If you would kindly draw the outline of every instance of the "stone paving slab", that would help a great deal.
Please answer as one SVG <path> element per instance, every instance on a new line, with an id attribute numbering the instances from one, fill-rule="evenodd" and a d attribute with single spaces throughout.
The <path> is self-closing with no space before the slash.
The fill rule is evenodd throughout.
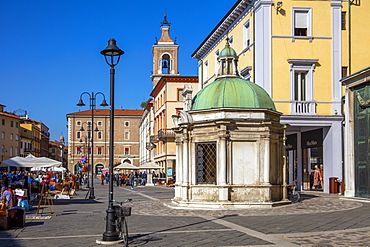
<path id="1" fill-rule="evenodd" d="M 361 201 L 341 200 L 339 196 L 320 193 L 302 193 L 302 202 L 269 209 L 227 210 L 184 210 L 169 208 L 170 200 L 174 195 L 174 187 L 155 186 L 153 187 L 138 187 L 132 190 L 127 187 L 114 187 L 114 196 L 119 202 L 127 198 L 132 198 L 134 203 L 128 203 L 132 208 L 132 215 L 128 218 L 130 241 L 130 246 L 285 246 L 370 246 L 370 203 Z M 95 188 L 96 200 L 85 200 L 86 191 L 81 190 L 70 200 L 54 200 L 57 214 L 49 219 L 26 219 L 26 227 L 0 231 L 0 247 L 57 246 L 98 246 L 95 241 L 101 238 L 105 228 L 105 220 L 107 205 L 108 186 L 101 186 L 97 184 Z M 35 216 L 35 210 L 27 214 Z"/>

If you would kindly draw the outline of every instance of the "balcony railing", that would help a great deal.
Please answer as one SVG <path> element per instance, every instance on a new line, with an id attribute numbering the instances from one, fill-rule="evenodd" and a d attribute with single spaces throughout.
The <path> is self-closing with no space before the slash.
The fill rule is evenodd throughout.
<path id="1" fill-rule="evenodd" d="M 291 115 L 316 115 L 316 103 L 313 101 L 295 101 L 291 102 Z"/>
<path id="2" fill-rule="evenodd" d="M 158 136 L 157 135 L 154 135 L 150 136 L 150 143 L 155 143 L 159 141 L 158 138 Z"/>
<path id="3" fill-rule="evenodd" d="M 158 139 L 160 140 L 164 140 L 168 138 L 174 138 L 175 136 L 175 132 L 171 129 L 162 129 L 158 131 Z"/>

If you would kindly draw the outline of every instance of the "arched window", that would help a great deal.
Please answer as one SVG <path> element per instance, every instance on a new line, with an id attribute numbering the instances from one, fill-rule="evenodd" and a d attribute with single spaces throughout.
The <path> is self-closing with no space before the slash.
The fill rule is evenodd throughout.
<path id="1" fill-rule="evenodd" d="M 161 63 L 162 69 L 162 74 L 170 74 L 170 56 L 168 54 L 164 54 L 162 57 Z"/>

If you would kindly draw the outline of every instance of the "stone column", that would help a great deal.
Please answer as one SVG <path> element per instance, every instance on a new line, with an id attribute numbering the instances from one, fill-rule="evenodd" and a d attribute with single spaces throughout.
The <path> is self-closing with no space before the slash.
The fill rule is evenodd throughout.
<path id="1" fill-rule="evenodd" d="M 189 177 L 189 142 L 188 133 L 187 129 L 184 129 L 183 132 L 183 151 L 182 155 L 183 161 L 182 165 L 183 169 L 182 178 L 183 183 L 182 184 L 182 190 L 181 194 L 182 196 L 182 200 L 187 201 L 188 201 L 188 197 Z"/>
<path id="2" fill-rule="evenodd" d="M 217 176 L 218 180 L 217 183 L 219 187 L 219 201 L 228 201 L 228 197 L 227 176 L 227 147 L 226 142 L 227 144 L 227 139 L 229 136 L 226 130 L 226 126 L 221 126 L 222 130 L 218 132 L 219 142 L 219 146 L 218 144 L 219 149 L 217 153 L 218 153 L 219 158 L 218 159 L 218 167 Z"/>
<path id="3" fill-rule="evenodd" d="M 175 192 L 175 198 L 179 199 L 182 198 L 181 193 L 181 186 L 183 182 L 183 175 L 182 177 L 183 171 L 183 153 L 182 155 L 183 149 L 183 145 L 181 133 L 176 133 L 176 173 Z"/>

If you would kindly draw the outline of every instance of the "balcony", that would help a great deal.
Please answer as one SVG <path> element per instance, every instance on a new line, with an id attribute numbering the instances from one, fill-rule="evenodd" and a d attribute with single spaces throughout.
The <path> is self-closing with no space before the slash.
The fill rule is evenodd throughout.
<path id="1" fill-rule="evenodd" d="M 295 101 L 291 102 L 291 115 L 316 115 L 316 103 L 313 101 Z"/>
<path id="2" fill-rule="evenodd" d="M 170 139 L 174 140 L 175 136 L 175 134 L 173 130 L 171 129 L 162 129 L 158 131 L 158 139 L 162 141 L 169 141 Z"/>
<path id="3" fill-rule="evenodd" d="M 159 141 L 158 136 L 157 135 L 153 135 L 151 136 L 150 137 L 150 143 L 155 143 Z"/>

